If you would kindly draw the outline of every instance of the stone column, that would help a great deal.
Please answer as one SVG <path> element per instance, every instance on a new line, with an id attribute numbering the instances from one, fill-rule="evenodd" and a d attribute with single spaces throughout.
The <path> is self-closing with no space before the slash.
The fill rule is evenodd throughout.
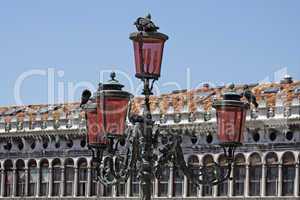
<path id="1" fill-rule="evenodd" d="M 92 168 L 88 167 L 87 172 L 88 173 L 87 182 L 86 197 L 87 197 L 91 196 L 91 186 L 92 180 L 91 173 L 91 169 Z"/>
<path id="2" fill-rule="evenodd" d="M 28 168 L 25 168 L 25 196 L 28 196 L 28 192 L 29 186 L 28 188 L 29 184 L 29 172 Z"/>
<path id="3" fill-rule="evenodd" d="M 202 183 L 199 187 L 198 192 L 198 197 L 202 197 L 203 193 L 203 186 Z M 198 177 L 201 179 L 199 180 L 202 180 L 202 176 Z"/>
<path id="4" fill-rule="evenodd" d="M 4 197 L 5 193 L 4 194 L 5 188 L 5 176 L 4 169 L 2 169 L 1 172 L 1 197 Z"/>
<path id="5" fill-rule="evenodd" d="M 218 185 L 214 185 L 212 189 L 213 190 L 212 193 L 213 197 L 217 197 L 218 195 Z"/>
<path id="6" fill-rule="evenodd" d="M 278 196 L 281 196 L 282 194 L 282 166 L 281 162 L 278 166 Z"/>
<path id="7" fill-rule="evenodd" d="M 129 198 L 131 194 L 131 177 L 128 177 L 126 185 L 126 197 Z"/>
<path id="8" fill-rule="evenodd" d="M 53 183 L 52 185 L 53 180 L 52 182 L 53 178 L 52 167 L 49 167 L 49 177 L 48 175 L 49 179 L 48 185 L 49 185 L 48 197 L 51 197 L 52 195 L 52 189 Z"/>
<path id="9" fill-rule="evenodd" d="M 112 186 L 112 197 L 116 197 L 117 196 L 116 193 L 117 190 L 116 185 L 112 185 L 111 188 Z"/>
<path id="10" fill-rule="evenodd" d="M 1 197 L 4 197 L 5 193 L 4 194 L 5 186 L 5 176 L 4 169 L 2 169 L 1 172 Z"/>
<path id="11" fill-rule="evenodd" d="M 40 177 L 40 172 L 41 174 L 40 169 L 41 168 L 37 167 L 37 177 L 36 192 L 36 197 L 38 197 L 40 193 L 40 180 L 41 182 Z"/>
<path id="12" fill-rule="evenodd" d="M 63 197 L 64 196 L 65 184 L 65 169 L 64 164 L 61 168 L 61 179 L 60 192 L 60 196 Z"/>
<path id="13" fill-rule="evenodd" d="M 97 189 L 96 187 L 96 193 L 97 199 L 100 199 L 100 196 L 102 195 L 101 191 L 102 193 L 102 187 L 101 189 L 102 185 L 103 184 L 100 184 L 99 180 L 96 184 Z"/>
<path id="14" fill-rule="evenodd" d="M 262 171 L 261 186 L 261 195 L 263 198 L 266 194 L 266 165 L 264 162 L 262 165 Z"/>
<path id="15" fill-rule="evenodd" d="M 244 196 L 247 197 L 249 196 L 249 164 L 246 164 L 245 167 L 245 174 L 244 189 Z"/>
<path id="16" fill-rule="evenodd" d="M 74 169 L 74 186 L 73 190 L 74 194 L 73 192 L 73 197 L 76 197 L 77 196 L 78 182 L 78 169 L 76 166 Z"/>
<path id="17" fill-rule="evenodd" d="M 295 172 L 294 188 L 294 196 L 299 196 L 299 163 L 296 163 L 295 168 L 296 171 Z"/>
<path id="18" fill-rule="evenodd" d="M 230 182 L 228 182 L 229 186 L 228 196 L 231 197 L 233 196 L 233 190 L 234 184 L 233 179 L 229 179 L 228 181 Z M 230 177 L 233 177 L 234 170 L 234 166 L 232 163 L 232 169 L 230 175 Z"/>
<path id="19" fill-rule="evenodd" d="M 173 172 L 174 170 L 172 165 L 170 168 L 170 176 L 168 186 L 168 197 L 171 198 L 172 198 L 173 194 L 173 187 L 174 173 Z"/>
<path id="20" fill-rule="evenodd" d="M 16 170 L 17 169 L 13 168 L 13 182 L 12 193 L 12 197 L 15 197 L 16 195 L 16 190 L 17 185 L 16 181 L 17 183 L 16 176 Z"/>
<path id="21" fill-rule="evenodd" d="M 188 195 L 188 179 L 185 175 L 184 177 L 183 184 L 183 197 L 187 197 Z"/>
<path id="22" fill-rule="evenodd" d="M 155 198 L 158 197 L 159 190 L 158 185 L 159 187 L 159 182 L 157 178 L 155 178 L 154 181 L 154 196 Z"/>

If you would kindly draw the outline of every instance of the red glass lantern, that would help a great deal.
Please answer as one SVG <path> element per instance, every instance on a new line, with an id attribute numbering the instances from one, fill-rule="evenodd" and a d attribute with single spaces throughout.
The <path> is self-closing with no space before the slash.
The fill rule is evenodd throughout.
<path id="1" fill-rule="evenodd" d="M 88 142 L 90 146 L 99 146 L 103 145 L 108 144 L 108 137 L 115 137 L 122 136 L 124 133 L 126 125 L 126 118 L 128 113 L 129 103 L 132 96 L 131 94 L 125 91 L 122 91 L 123 86 L 115 79 L 115 73 L 112 73 L 111 78 L 112 78 L 109 82 L 104 84 L 100 84 L 97 92 L 93 102 L 87 104 L 83 106 L 86 111 L 87 120 L 88 136 Z"/>
<path id="2" fill-rule="evenodd" d="M 217 122 L 217 128 L 218 128 L 217 132 L 218 138 L 222 146 L 237 146 L 242 144 L 244 137 L 244 132 L 246 116 L 247 110 L 249 105 L 241 100 L 241 95 L 234 92 L 229 92 L 224 94 L 224 96 L 222 100 L 214 102 L 213 106 L 216 110 Z"/>
<path id="3" fill-rule="evenodd" d="M 160 76 L 162 60 L 163 54 L 164 44 L 168 37 L 168 36 L 162 33 L 156 32 L 148 32 L 143 31 L 139 32 L 131 33 L 130 38 L 133 42 L 135 60 L 136 70 L 136 77 L 142 79 L 153 79 L 157 80 Z"/>

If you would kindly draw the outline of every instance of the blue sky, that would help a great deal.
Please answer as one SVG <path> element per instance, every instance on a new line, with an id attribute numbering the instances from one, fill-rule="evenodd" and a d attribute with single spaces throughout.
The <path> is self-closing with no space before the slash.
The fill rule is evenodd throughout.
<path id="1" fill-rule="evenodd" d="M 142 16 L 150 12 L 154 21 L 162 28 L 159 30 L 169 35 L 170 39 L 166 44 L 161 78 L 158 83 L 161 92 L 167 92 L 175 89 L 195 87 L 204 82 L 220 85 L 232 82 L 239 83 L 251 83 L 274 80 L 278 75 L 286 72 L 296 79 L 300 80 L 300 36 L 299 15 L 300 1 L 263 0 L 241 1 L 216 1 L 212 0 L 202 1 L 167 1 L 133 1 L 85 1 L 67 0 L 35 1 L 31 0 L 21 1 L 8 1 L 0 1 L 0 40 L 1 92 L 0 105 L 25 104 L 35 104 L 52 102 L 73 101 L 80 98 L 80 94 L 84 86 L 90 83 L 96 85 L 100 78 L 101 71 L 112 69 L 128 74 L 134 83 L 130 88 L 131 82 L 124 76 L 120 76 L 120 80 L 126 85 L 128 90 L 134 90 L 138 87 L 139 81 L 134 79 L 133 54 L 131 43 L 128 38 L 129 33 L 135 31 L 133 23 L 138 16 Z M 33 75 L 21 82 L 18 93 L 20 98 L 16 97 L 15 92 L 16 85 L 26 73 Z M 50 92 L 48 88 L 49 80 L 53 87 Z M 51 73 L 55 74 L 53 80 L 47 76 Z M 78 83 L 77 88 L 69 90 Z"/>

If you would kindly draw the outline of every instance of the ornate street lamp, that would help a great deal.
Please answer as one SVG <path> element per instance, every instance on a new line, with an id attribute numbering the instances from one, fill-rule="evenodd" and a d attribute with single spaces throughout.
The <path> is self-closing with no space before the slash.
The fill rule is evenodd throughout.
<path id="1" fill-rule="evenodd" d="M 136 70 L 136 77 L 142 79 L 152 79 L 157 80 L 160 76 L 164 45 L 165 41 L 168 40 L 168 36 L 164 34 L 157 31 L 158 27 L 154 25 L 154 24 L 151 20 L 151 16 L 149 15 L 145 18 L 138 18 L 135 24 L 139 32 L 135 32 L 130 34 L 130 38 L 133 42 L 135 60 Z"/>
<path id="2" fill-rule="evenodd" d="M 247 110 L 249 105 L 246 103 L 240 100 L 242 96 L 232 91 L 224 94 L 222 100 L 214 102 L 213 106 L 216 110 L 217 122 L 218 129 L 217 133 L 220 144 L 225 147 L 236 147 L 242 145 L 244 137 L 243 132 L 244 134 L 244 128 L 246 117 Z"/>
<path id="3" fill-rule="evenodd" d="M 249 104 L 245 102 L 241 101 L 242 95 L 238 94 L 234 91 L 234 85 L 231 85 L 231 91 L 225 93 L 222 100 L 215 101 L 212 106 L 216 109 L 217 125 L 217 134 L 219 142 L 219 145 L 223 148 L 225 157 L 226 157 L 228 167 L 227 174 L 223 180 L 226 180 L 230 175 L 234 158 L 235 149 L 239 146 L 241 146 L 244 139 L 244 133 L 247 110 L 249 108 Z"/>
<path id="4" fill-rule="evenodd" d="M 231 92 L 225 93 L 222 100 L 214 102 L 213 106 L 216 110 L 217 116 L 218 136 L 220 143 L 219 145 L 224 149 L 224 153 L 227 160 L 227 173 L 221 173 L 221 168 L 217 163 L 207 166 L 202 166 L 197 172 L 185 162 L 183 152 L 181 146 L 182 140 L 181 136 L 175 132 L 171 134 L 164 134 L 162 129 L 154 125 L 151 114 L 149 98 L 152 94 L 153 84 L 160 76 L 161 67 L 164 43 L 168 39 L 167 35 L 157 32 L 158 27 L 151 21 L 151 15 L 144 18 L 138 18 L 135 24 L 139 32 L 132 33 L 129 38 L 133 41 L 136 70 L 136 77 L 142 80 L 144 84 L 143 94 L 144 96 L 144 107 L 142 116 L 130 116 L 129 121 L 132 123 L 126 129 L 127 123 L 126 118 L 129 113 L 131 94 L 122 90 L 122 86 L 115 78 L 115 73 L 112 73 L 111 80 L 107 83 L 99 85 L 99 89 L 91 99 L 91 92 L 85 90 L 82 95 L 81 107 L 86 111 L 88 144 L 93 153 L 93 158 L 96 163 L 97 177 L 98 181 L 106 185 L 115 184 L 125 180 L 131 175 L 133 171 L 137 170 L 142 189 L 141 192 L 141 199 L 147 200 L 151 200 L 152 181 L 155 176 L 159 178 L 165 165 L 173 164 L 178 167 L 187 177 L 191 182 L 198 186 L 202 184 L 208 184 L 213 185 L 218 184 L 229 178 L 234 158 L 234 150 L 243 142 L 243 137 L 245 120 L 248 104 L 240 100 L 242 96 L 233 92 L 233 87 Z"/>
<path id="5" fill-rule="evenodd" d="M 97 148 L 106 148 L 109 143 L 109 138 L 120 138 L 124 135 L 126 123 L 126 119 L 128 112 L 130 97 L 131 99 L 132 95 L 126 91 L 122 91 L 123 86 L 115 79 L 115 73 L 112 73 L 110 81 L 104 84 L 100 84 L 92 103 L 85 105 L 86 113 L 87 117 L 88 137 L 88 142 L 90 147 Z M 90 92 L 86 90 L 83 94 L 83 96 L 91 96 Z"/>

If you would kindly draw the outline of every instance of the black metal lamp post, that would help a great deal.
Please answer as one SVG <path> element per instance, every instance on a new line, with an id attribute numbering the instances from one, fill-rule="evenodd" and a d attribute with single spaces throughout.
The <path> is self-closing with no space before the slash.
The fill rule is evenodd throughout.
<path id="1" fill-rule="evenodd" d="M 143 116 L 131 116 L 130 119 L 132 126 L 126 128 L 126 119 L 130 105 L 131 94 L 122 90 L 122 86 L 115 78 L 115 74 L 112 73 L 110 82 L 104 84 L 100 84 L 95 96 L 91 99 L 91 92 L 85 90 L 83 93 L 81 107 L 86 110 L 88 138 L 89 146 L 93 153 L 93 158 L 97 165 L 97 179 L 105 185 L 116 184 L 127 179 L 134 170 L 138 170 L 138 176 L 142 187 L 141 194 L 141 199 L 146 200 L 150 200 L 153 176 L 160 177 L 163 166 L 172 163 L 182 170 L 185 175 L 196 185 L 205 184 L 218 184 L 229 178 L 234 157 L 235 148 L 242 143 L 246 113 L 248 105 L 240 100 L 241 96 L 233 92 L 224 94 L 224 99 L 220 101 L 216 101 L 213 105 L 216 109 L 217 114 L 218 136 L 221 146 L 227 159 L 227 174 L 221 175 L 220 170 L 220 166 L 216 163 L 212 166 L 207 167 L 203 166 L 196 174 L 194 168 L 190 166 L 185 162 L 181 145 L 182 140 L 180 136 L 176 134 L 166 135 L 161 134 L 160 130 L 154 126 L 154 122 L 151 115 L 149 98 L 152 93 L 153 84 L 160 76 L 161 67 L 164 43 L 169 37 L 165 34 L 157 32 L 158 27 L 151 21 L 151 15 L 144 18 L 138 18 L 135 24 L 139 32 L 132 33 L 129 38 L 133 41 L 136 69 L 136 77 L 142 80 L 144 84 L 143 95 L 144 95 L 145 105 Z"/>

